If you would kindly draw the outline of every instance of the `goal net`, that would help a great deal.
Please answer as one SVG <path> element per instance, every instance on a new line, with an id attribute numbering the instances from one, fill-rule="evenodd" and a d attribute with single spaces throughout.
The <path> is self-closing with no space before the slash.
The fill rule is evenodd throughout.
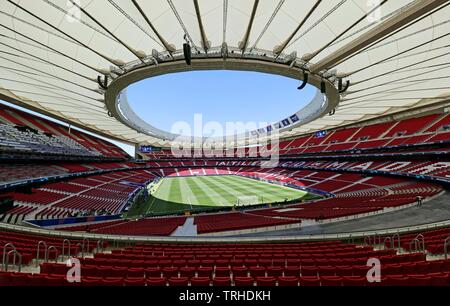
<path id="1" fill-rule="evenodd" d="M 261 198 L 258 196 L 254 196 L 254 195 L 252 196 L 237 196 L 236 199 L 236 205 L 239 206 L 254 205 L 262 203 L 261 202 Z"/>

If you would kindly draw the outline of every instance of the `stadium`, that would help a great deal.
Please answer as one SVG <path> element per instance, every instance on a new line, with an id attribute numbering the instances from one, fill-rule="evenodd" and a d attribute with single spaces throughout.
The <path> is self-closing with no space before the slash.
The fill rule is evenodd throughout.
<path id="1" fill-rule="evenodd" d="M 150 0 L 41 0 L 0 0 L 0 245 L 1 249 L 0 286 L 282 287 L 327 286 L 450 286 L 450 263 L 448 245 L 450 241 L 450 157 L 450 52 L 449 1 L 437 0 L 368 1 L 364 0 Z M 157 84 L 146 89 L 144 110 L 136 108 L 132 96 L 133 85 L 187 72 L 186 83 L 195 72 L 224 74 L 229 71 L 250 73 L 242 88 L 223 88 L 243 97 L 259 74 L 295 81 L 295 94 L 306 101 L 291 108 L 283 100 L 283 90 L 271 90 L 277 99 L 270 104 L 282 114 L 266 124 L 229 134 L 215 135 L 186 135 L 160 126 L 157 106 L 170 115 L 181 107 L 170 99 L 156 100 Z M 210 81 L 189 83 L 186 89 L 163 89 L 167 95 L 180 91 L 187 97 L 190 86 L 216 88 L 212 76 Z M 242 110 L 223 102 L 215 107 L 238 116 Z M 249 112 L 257 113 L 266 107 L 253 103 Z M 241 105 L 252 102 L 242 97 Z"/>

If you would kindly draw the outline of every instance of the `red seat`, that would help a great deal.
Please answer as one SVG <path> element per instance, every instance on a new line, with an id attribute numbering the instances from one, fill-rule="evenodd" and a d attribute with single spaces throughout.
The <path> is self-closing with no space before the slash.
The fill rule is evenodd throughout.
<path id="1" fill-rule="evenodd" d="M 187 277 L 170 277 L 168 283 L 169 281 L 169 286 L 188 286 L 189 280 L 189 278 Z"/>
<path id="2" fill-rule="evenodd" d="M 150 286 L 166 286 L 167 281 L 166 277 L 150 277 L 148 278 L 147 279 L 147 285 Z"/>
<path id="3" fill-rule="evenodd" d="M 270 287 L 276 286 L 276 277 L 270 276 L 266 277 L 257 277 L 256 280 L 257 286 Z"/>
<path id="4" fill-rule="evenodd" d="M 302 266 L 301 271 L 301 276 L 304 277 L 313 276 L 317 276 L 318 272 L 318 271 L 317 267 L 309 266 Z"/>
<path id="5" fill-rule="evenodd" d="M 214 260 L 201 260 L 201 267 L 215 266 L 213 265 L 215 264 Z"/>
<path id="6" fill-rule="evenodd" d="M 353 274 L 353 268 L 350 266 L 337 266 L 336 269 L 336 275 L 339 276 L 352 276 Z"/>
<path id="7" fill-rule="evenodd" d="M 416 273 L 419 274 L 428 274 L 429 272 L 429 262 L 420 262 L 416 264 Z"/>
<path id="8" fill-rule="evenodd" d="M 248 269 L 245 267 L 232 267 L 233 277 L 244 277 L 248 275 Z"/>
<path id="9" fill-rule="evenodd" d="M 412 274 L 416 274 L 417 272 L 416 267 L 416 263 L 410 263 L 408 264 L 402 265 L 402 273 L 405 275 Z"/>
<path id="10" fill-rule="evenodd" d="M 54 264 L 52 263 L 41 263 L 40 266 L 40 273 L 51 274 L 53 273 L 53 268 Z"/>
<path id="11" fill-rule="evenodd" d="M 442 263 L 441 268 L 442 272 L 450 272 L 450 260 L 444 260 Z"/>
<path id="12" fill-rule="evenodd" d="M 98 266 L 96 269 L 95 275 L 92 276 L 101 277 L 110 277 L 111 275 L 111 268 L 108 266 Z"/>
<path id="13" fill-rule="evenodd" d="M 438 273 L 442 272 L 443 261 L 432 261 L 430 262 L 429 263 L 429 269 L 428 273 Z"/>
<path id="14" fill-rule="evenodd" d="M 129 268 L 127 272 L 127 277 L 130 278 L 140 278 L 144 277 L 145 273 L 145 270 L 142 268 Z"/>
<path id="15" fill-rule="evenodd" d="M 231 279 L 228 275 L 228 277 L 214 277 L 213 281 L 213 285 L 216 286 L 231 286 Z"/>
<path id="16" fill-rule="evenodd" d="M 342 278 L 338 276 L 320 276 L 321 286 L 342 286 Z"/>
<path id="17" fill-rule="evenodd" d="M 187 262 L 186 260 L 178 259 L 173 261 L 173 266 L 178 268 L 185 267 Z"/>
<path id="18" fill-rule="evenodd" d="M 182 277 L 186 277 L 191 278 L 195 276 L 196 271 L 194 267 L 183 267 L 179 270 L 181 278 Z"/>
<path id="19" fill-rule="evenodd" d="M 300 275 L 300 268 L 296 266 L 289 266 L 285 268 L 284 273 L 285 276 L 292 276 L 299 277 Z"/>
<path id="20" fill-rule="evenodd" d="M 268 276 L 278 277 L 283 275 L 283 272 L 284 268 L 280 266 L 270 266 L 272 267 L 267 267 L 266 271 Z"/>
<path id="21" fill-rule="evenodd" d="M 254 285 L 254 281 L 253 277 L 236 277 L 235 279 L 234 277 L 234 282 L 235 286 L 240 286 L 244 287 L 252 286 Z"/>
<path id="22" fill-rule="evenodd" d="M 105 270 L 105 267 L 101 268 L 104 270 L 99 271 L 98 267 L 96 266 L 87 265 L 85 266 L 82 265 L 81 268 L 81 273 L 83 276 L 92 277 L 102 277 L 101 272 L 101 271 Z M 63 271 L 63 269 L 61 268 L 55 268 L 53 269 L 54 273 L 61 275 L 66 275 L 67 272 Z M 108 267 L 108 274 L 110 277 L 113 270 Z"/>
<path id="23" fill-rule="evenodd" d="M 158 262 L 158 266 L 162 269 L 167 268 L 171 268 L 172 266 L 172 260 L 161 260 Z"/>
<path id="24" fill-rule="evenodd" d="M 107 277 L 108 278 L 103 278 L 101 281 L 101 285 L 104 286 L 123 286 L 124 280 L 123 282 L 123 278 L 119 278 Z"/>
<path id="25" fill-rule="evenodd" d="M 300 279 L 300 286 L 320 286 L 320 279 L 316 276 L 302 276 Z"/>
<path id="26" fill-rule="evenodd" d="M 223 267 L 219 266 L 215 268 L 215 276 L 220 277 L 225 277 L 230 275 L 230 271 L 229 267 Z"/>
<path id="27" fill-rule="evenodd" d="M 272 266 L 272 260 L 270 259 L 259 259 L 258 261 L 258 265 L 263 267 L 267 267 Z"/>
<path id="28" fill-rule="evenodd" d="M 188 260 L 187 262 L 187 266 L 193 267 L 197 268 L 200 267 L 200 262 L 201 264 L 200 260 Z"/>
<path id="29" fill-rule="evenodd" d="M 265 276 L 266 275 L 266 271 L 264 267 L 256 266 L 249 268 L 250 276 L 255 277 L 261 276 Z"/>
<path id="30" fill-rule="evenodd" d="M 409 275 L 409 281 L 408 285 L 411 286 L 430 286 L 431 284 L 431 277 L 427 276 L 411 275 Z"/>
<path id="31" fill-rule="evenodd" d="M 213 268 L 211 267 L 199 267 L 197 270 L 197 276 L 202 277 L 210 277 L 212 276 Z"/>
<path id="32" fill-rule="evenodd" d="M 394 275 L 390 276 L 387 276 L 387 279 L 385 283 L 384 282 L 382 283 L 388 286 L 405 286 L 409 285 L 409 279 L 410 278 L 399 275 Z"/>
<path id="33" fill-rule="evenodd" d="M 320 266 L 318 272 L 321 277 L 324 276 L 335 276 L 336 274 L 336 269 L 334 267 L 328 266 Z"/>
<path id="34" fill-rule="evenodd" d="M 191 286 L 201 286 L 205 287 L 206 286 L 210 286 L 211 281 L 209 277 L 194 277 L 190 279 Z"/>
<path id="35" fill-rule="evenodd" d="M 178 277 L 178 269 L 173 267 L 166 267 L 162 269 L 163 276 L 169 279 L 170 278 L 174 277 Z"/>
<path id="36" fill-rule="evenodd" d="M 278 280 L 278 285 L 281 286 L 298 286 L 299 280 L 299 278 L 294 276 L 285 276 L 283 277 L 279 277 Z"/>
<path id="37" fill-rule="evenodd" d="M 286 259 L 282 258 L 284 259 L 279 258 L 277 259 L 273 259 L 272 264 L 272 266 L 278 266 L 283 268 L 286 267 Z M 283 253 L 282 257 L 286 256 Z"/>
<path id="38" fill-rule="evenodd" d="M 124 281 L 125 286 L 139 286 L 141 287 L 146 285 L 147 284 L 147 280 L 144 278 L 126 278 Z"/>
<path id="39" fill-rule="evenodd" d="M 147 278 L 154 277 L 152 278 L 157 277 L 155 278 L 161 277 L 161 270 L 160 268 L 156 268 L 150 267 L 145 269 L 145 274 Z"/>
<path id="40" fill-rule="evenodd" d="M 233 267 L 243 267 L 244 265 L 244 261 L 239 259 L 235 259 L 230 261 L 230 266 Z"/>
<path id="41" fill-rule="evenodd" d="M 353 266 L 352 272 L 353 276 L 366 277 L 368 272 L 370 269 L 369 267 L 365 266 Z"/>
<path id="42" fill-rule="evenodd" d="M 127 268 L 121 267 L 115 267 L 111 269 L 110 276 L 113 277 L 121 277 L 123 278 L 127 276 L 128 270 Z"/>
<path id="43" fill-rule="evenodd" d="M 11 273 L 5 272 L 0 272 L 0 287 L 7 286 L 13 285 L 11 283 Z M 20 284 L 17 286 L 23 286 L 26 284 Z"/>
<path id="44" fill-rule="evenodd" d="M 102 278 L 98 277 L 86 277 L 81 279 L 81 285 L 84 286 L 101 286 L 103 285 L 102 280 Z"/>
<path id="45" fill-rule="evenodd" d="M 365 277 L 351 276 L 344 276 L 342 282 L 343 286 L 366 286 L 367 284 L 367 280 Z"/>
<path id="46" fill-rule="evenodd" d="M 44 278 L 44 282 L 45 286 L 56 287 L 64 286 L 69 284 L 70 283 L 66 282 L 65 277 L 61 276 L 53 275 L 49 275 Z"/>
<path id="47" fill-rule="evenodd" d="M 54 264 L 52 270 L 52 274 L 65 275 L 67 274 L 67 272 L 69 269 L 66 265 L 60 264 Z M 81 268 L 81 272 L 83 272 L 83 265 Z"/>
<path id="48" fill-rule="evenodd" d="M 10 286 L 24 286 L 28 285 L 28 278 L 26 274 L 20 273 L 4 273 L 5 276 L 4 277 L 3 281 L 9 282 L 5 285 Z"/>
<path id="49" fill-rule="evenodd" d="M 448 276 L 445 274 L 435 274 L 431 276 L 431 286 L 447 286 L 448 284 Z"/>
<path id="50" fill-rule="evenodd" d="M 256 259 L 245 259 L 244 261 L 244 265 L 248 267 L 251 266 L 256 266 L 258 264 L 258 260 Z"/>
<path id="51" fill-rule="evenodd" d="M 26 274 L 27 280 L 27 285 L 30 286 L 43 286 L 45 281 L 45 276 L 47 275 L 39 274 Z"/>

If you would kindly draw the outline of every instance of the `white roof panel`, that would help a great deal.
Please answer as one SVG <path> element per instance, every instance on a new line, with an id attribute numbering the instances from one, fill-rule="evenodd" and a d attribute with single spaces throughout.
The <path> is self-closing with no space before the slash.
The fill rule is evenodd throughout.
<path id="1" fill-rule="evenodd" d="M 296 52 L 298 57 L 319 51 L 308 64 L 316 64 L 371 35 L 371 31 L 395 18 L 402 18 L 411 7 L 422 5 L 426 1 L 381 1 L 380 9 L 367 18 L 362 18 L 373 8 L 367 0 L 323 0 L 312 10 L 317 0 L 259 0 L 252 25 L 248 29 L 255 0 L 198 0 L 199 20 L 193 1 L 181 0 L 168 0 L 136 1 L 142 10 L 143 15 L 131 0 L 102 0 L 78 1 L 56 0 L 0 0 L 0 88 L 21 97 L 23 103 L 38 107 L 63 119 L 86 125 L 95 130 L 125 141 L 168 145 L 165 141 L 141 134 L 108 115 L 104 102 L 104 96 L 98 90 L 97 77 L 103 71 L 141 60 L 141 55 L 150 56 L 153 50 L 165 52 L 165 41 L 179 51 L 185 42 L 184 35 L 191 39 L 195 49 L 201 49 L 203 45 L 199 22 L 203 24 L 205 36 L 211 47 L 220 47 L 224 41 L 230 47 L 237 47 L 250 29 L 246 51 L 254 49 L 272 51 L 278 46 L 287 43 L 283 53 Z M 404 24 L 401 28 L 355 52 L 332 67 L 339 73 L 347 73 L 351 85 L 333 116 L 323 117 L 283 135 L 289 136 L 353 123 L 440 101 L 432 98 L 448 94 L 448 82 L 450 74 L 450 41 L 449 22 L 450 8 L 447 1 L 438 0 L 434 11 L 421 12 L 420 19 Z M 301 28 L 295 31 L 310 11 L 312 12 Z"/>

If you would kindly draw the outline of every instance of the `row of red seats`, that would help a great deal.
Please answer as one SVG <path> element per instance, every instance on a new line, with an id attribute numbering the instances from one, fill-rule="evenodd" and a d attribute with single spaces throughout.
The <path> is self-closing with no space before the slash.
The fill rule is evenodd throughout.
<path id="1" fill-rule="evenodd" d="M 94 232 L 96 230 L 106 227 L 114 225 L 116 225 L 128 222 L 127 220 L 113 220 L 115 221 L 110 221 L 94 223 L 89 224 L 85 225 L 73 226 L 61 228 L 60 230 L 67 231 L 90 231 Z"/>
<path id="2" fill-rule="evenodd" d="M 129 221 L 125 223 L 118 224 L 94 230 L 95 233 L 109 234 L 116 235 L 140 235 L 147 236 L 151 235 L 160 236 L 165 236 L 169 235 L 173 232 L 180 226 L 184 224 L 186 220 L 186 217 L 171 217 L 169 218 L 143 219 L 135 221 Z"/>
<path id="3" fill-rule="evenodd" d="M 236 212 L 236 213 L 217 214 L 196 216 L 194 222 L 197 226 L 197 233 L 202 234 L 223 231 L 241 230 L 260 227 L 266 227 L 289 224 L 302 222 L 298 220 L 283 219 L 267 218 L 265 217 Z"/>
<path id="4" fill-rule="evenodd" d="M 72 283 L 68 282 L 65 276 L 45 274 L 3 273 L 0 273 L 0 286 L 161 286 L 204 286 L 244 286 L 249 287 L 256 286 L 260 287 L 281 286 L 381 286 L 448 286 L 450 283 L 450 273 L 444 273 L 423 274 L 411 275 L 398 275 L 382 276 L 379 282 L 369 282 L 367 277 L 353 276 L 347 276 L 343 277 L 335 276 L 311 277 L 282 276 L 278 277 L 270 276 L 264 276 L 250 277 L 248 276 L 231 278 L 229 277 L 172 277 L 168 278 L 164 277 L 152 277 L 148 278 L 138 277 L 82 277 L 79 283 Z"/>
<path id="5" fill-rule="evenodd" d="M 148 267 L 144 268 L 143 265 L 134 268 L 119 266 L 99 266 L 82 264 L 82 273 L 84 276 L 107 277 L 159 277 L 163 276 L 168 278 L 173 277 L 210 277 L 214 276 L 218 277 L 239 277 L 250 276 L 254 277 L 261 276 L 294 276 L 298 277 L 303 276 L 365 276 L 371 267 L 364 265 L 334 266 L 289 266 L 285 267 L 279 266 L 235 266 L 231 267 L 227 266 L 201 266 L 195 267 L 191 266 L 173 267 Z M 418 261 L 416 262 L 407 262 L 400 264 L 381 264 L 381 271 L 382 275 L 408 275 L 438 273 L 441 272 L 450 273 L 450 261 Z M 68 269 L 65 265 L 45 263 L 41 265 L 41 273 L 63 275 L 67 274 Z"/>

